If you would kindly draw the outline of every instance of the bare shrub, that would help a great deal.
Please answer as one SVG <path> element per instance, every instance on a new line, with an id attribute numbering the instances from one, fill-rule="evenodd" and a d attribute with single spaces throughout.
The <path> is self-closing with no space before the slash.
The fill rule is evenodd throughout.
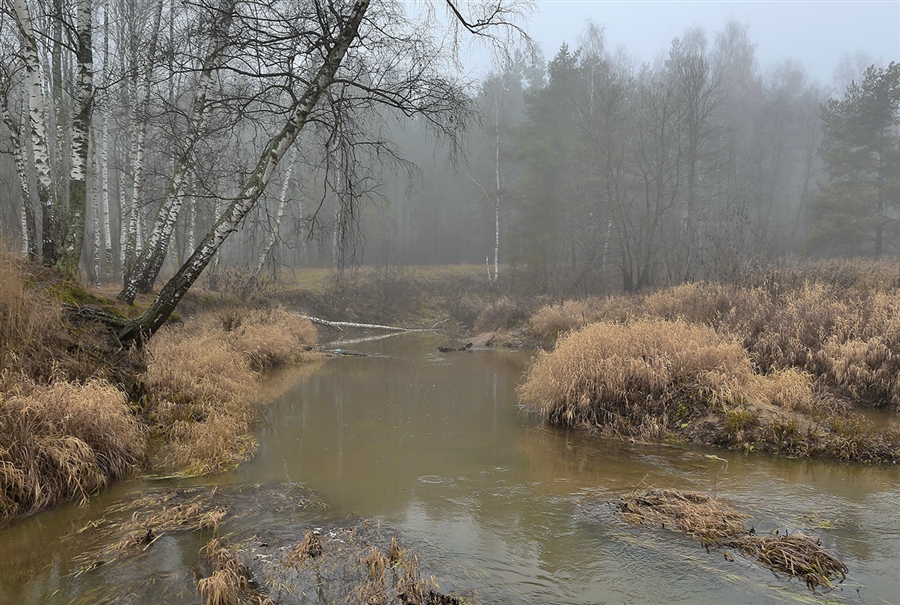
<path id="1" fill-rule="evenodd" d="M 96 380 L 82 385 L 61 381 L 43 387 L 25 381 L 17 391 L 0 394 L 0 523 L 16 516 L 37 512 L 57 502 L 72 499 L 85 503 L 90 495 L 113 479 L 125 477 L 142 458 L 144 446 L 143 432 L 126 405 L 124 394 L 108 383 Z"/>
<path id="2" fill-rule="evenodd" d="M 557 338 L 560 334 L 586 325 L 590 320 L 595 319 L 587 301 L 564 301 L 563 303 L 554 305 L 545 305 L 532 314 L 528 321 L 529 327 L 536 336 L 542 340 L 546 341 Z"/>
<path id="3" fill-rule="evenodd" d="M 507 297 L 503 297 L 484 308 L 478 316 L 475 322 L 474 327 L 477 332 L 482 332 L 512 329 L 525 322 L 528 316 L 527 310 L 521 303 Z"/>

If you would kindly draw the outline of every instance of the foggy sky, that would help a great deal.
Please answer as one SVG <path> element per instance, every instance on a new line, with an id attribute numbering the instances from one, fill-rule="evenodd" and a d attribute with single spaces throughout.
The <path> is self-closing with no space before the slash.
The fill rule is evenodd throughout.
<path id="1" fill-rule="evenodd" d="M 757 58 L 764 73 L 787 57 L 803 65 L 811 76 L 824 84 L 833 84 L 835 70 L 843 56 L 864 52 L 870 61 L 885 65 L 892 60 L 900 60 L 900 1 L 842 1 L 838 2 L 773 0 L 769 1 L 664 1 L 538 0 L 536 11 L 526 29 L 543 49 L 548 60 L 554 56 L 563 41 L 577 47 L 578 39 L 588 19 L 604 27 L 610 51 L 622 47 L 639 62 L 650 62 L 668 51 L 672 38 L 683 34 L 686 29 L 699 26 L 706 30 L 710 43 L 729 19 L 749 25 L 751 40 L 757 44 Z"/>

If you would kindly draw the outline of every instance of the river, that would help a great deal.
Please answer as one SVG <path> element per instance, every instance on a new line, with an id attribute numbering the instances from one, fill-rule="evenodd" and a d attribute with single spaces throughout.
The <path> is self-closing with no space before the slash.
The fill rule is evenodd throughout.
<path id="1" fill-rule="evenodd" d="M 518 410 L 515 392 L 531 355 L 520 351 L 494 350 L 440 353 L 438 336 L 409 334 L 347 347 L 369 355 L 334 358 L 313 374 L 284 372 L 271 380 L 288 385 L 269 407 L 256 457 L 238 470 L 199 481 L 134 481 L 111 488 L 85 508 L 63 505 L 0 531 L 0 603 L 101 603 L 105 583 L 128 581 L 141 587 L 133 602 L 197 602 L 188 588 L 159 600 L 163 584 L 190 586 L 203 537 L 194 535 L 166 541 L 123 577 L 90 572 L 74 578 L 72 559 L 84 545 L 76 539 L 62 537 L 108 515 L 108 503 L 166 485 L 254 486 L 303 483 L 324 496 L 334 514 L 354 514 L 379 520 L 427 547 L 430 567 L 439 570 L 442 590 L 475 590 L 481 603 L 586 604 L 611 603 L 900 603 L 900 469 L 820 461 L 792 460 L 680 446 L 631 444 L 543 426 L 539 419 Z M 756 533 L 803 530 L 820 536 L 824 548 L 847 564 L 850 576 L 835 590 L 810 592 L 802 581 L 777 574 L 736 553 L 733 561 L 669 530 L 632 527 L 618 519 L 608 501 L 637 487 L 704 490 L 751 514 Z"/>

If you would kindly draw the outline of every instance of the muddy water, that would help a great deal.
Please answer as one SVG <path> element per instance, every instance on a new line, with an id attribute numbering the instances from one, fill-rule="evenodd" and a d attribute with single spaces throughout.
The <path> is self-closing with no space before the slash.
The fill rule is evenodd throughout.
<path id="1" fill-rule="evenodd" d="M 304 483 L 324 495 L 335 511 L 373 517 L 400 530 L 429 553 L 423 568 L 436 570 L 443 591 L 475 589 L 482 603 L 586 604 L 605 603 L 900 603 L 900 469 L 749 456 L 711 450 L 602 441 L 581 434 L 550 429 L 518 411 L 514 390 L 529 359 L 526 353 L 506 351 L 439 353 L 435 336 L 405 335 L 349 347 L 372 356 L 336 358 L 312 376 L 303 376 L 271 406 L 256 459 L 234 473 L 206 480 L 225 485 Z M 666 530 L 630 527 L 615 518 L 607 501 L 640 485 L 709 491 L 753 515 L 756 533 L 803 529 L 820 535 L 824 547 L 847 563 L 851 575 L 837 590 L 810 592 L 801 581 L 775 575 L 736 553 L 733 561 Z M 138 493 L 159 485 L 137 482 L 98 499 L 87 509 L 61 507 L 0 532 L 0 603 L 89 602 L 105 582 L 120 582 L 121 576 L 67 579 L 77 546 L 68 540 L 54 547 L 60 536 L 105 514 L 104 503 L 128 490 Z M 201 537 L 161 543 L 126 580 L 140 582 L 144 602 L 191 602 L 190 585 Z"/>

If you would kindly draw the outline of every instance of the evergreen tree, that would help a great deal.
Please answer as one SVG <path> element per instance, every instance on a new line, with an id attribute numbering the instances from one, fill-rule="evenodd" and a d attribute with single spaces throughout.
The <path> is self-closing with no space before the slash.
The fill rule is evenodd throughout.
<path id="1" fill-rule="evenodd" d="M 886 69 L 870 66 L 859 83 L 854 81 L 848 86 L 842 100 L 831 99 L 821 109 L 824 135 L 821 152 L 830 181 L 812 201 L 811 214 L 813 225 L 807 247 L 809 251 L 825 250 L 868 253 L 878 257 L 884 253 L 887 245 L 900 245 L 900 155 L 900 64 L 893 61 Z"/>

